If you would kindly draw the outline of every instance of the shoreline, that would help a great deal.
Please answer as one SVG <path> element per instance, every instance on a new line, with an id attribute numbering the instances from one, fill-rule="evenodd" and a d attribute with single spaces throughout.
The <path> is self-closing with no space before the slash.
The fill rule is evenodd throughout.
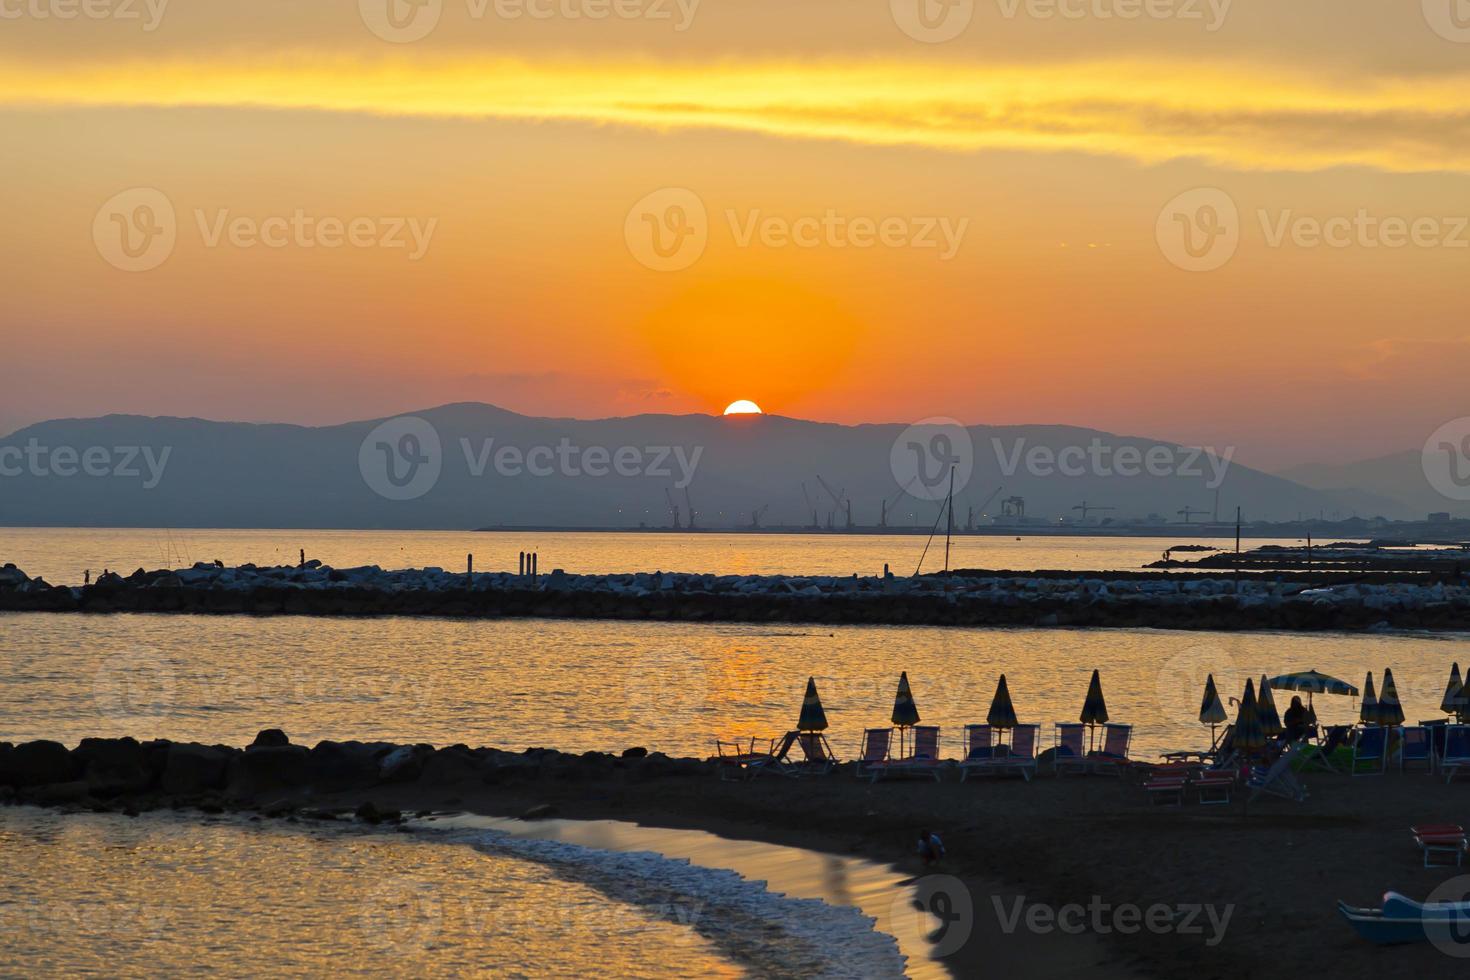
<path id="1" fill-rule="evenodd" d="M 54 586 L 9 564 L 0 569 L 0 612 L 212 614 L 216 615 L 427 616 L 458 618 L 545 618 L 878 625 L 1160 628 L 1183 630 L 1334 630 L 1403 629 L 1455 631 L 1470 630 L 1470 584 L 1456 576 L 1407 579 L 1390 575 L 1285 572 L 1211 576 L 1152 572 L 986 572 L 967 570 L 915 577 L 865 576 L 724 575 L 664 572 L 574 575 L 555 569 L 543 575 L 502 572 L 448 572 L 441 568 L 385 570 L 377 566 L 337 569 L 313 560 L 297 566 L 223 566 L 200 562 L 190 568 L 105 574 L 86 586 Z"/>
<path id="2" fill-rule="evenodd" d="M 1099 957 L 1045 971 L 1049 975 L 1127 976 L 1232 975 L 1267 963 L 1284 972 L 1329 972 L 1336 976 L 1433 975 L 1447 963 L 1433 946 L 1378 948 L 1362 943 L 1336 915 L 1335 900 L 1370 906 L 1390 887 L 1421 899 L 1460 871 L 1424 868 L 1405 828 L 1416 822 L 1462 820 L 1470 791 L 1420 774 L 1358 779 L 1316 772 L 1306 777 L 1311 795 L 1303 804 L 1270 798 L 1247 807 L 1240 793 L 1230 806 L 1155 807 L 1131 778 L 1041 775 L 1035 780 L 866 783 L 845 768 L 824 777 L 722 781 L 713 762 L 641 752 L 568 754 L 545 748 L 516 753 L 490 749 L 323 742 L 309 749 L 267 730 L 247 749 L 125 739 L 85 740 L 74 751 L 50 742 L 0 749 L 0 802 L 129 813 L 160 809 L 252 812 L 268 818 L 398 824 L 408 814 L 448 810 L 521 819 L 617 820 L 652 827 L 685 829 L 860 858 L 923 876 L 910 845 L 919 826 L 940 832 L 949 854 L 933 872 L 957 877 L 968 894 L 971 930 L 959 950 L 940 961 L 957 977 L 993 969 L 997 955 L 1013 959 L 1020 977 L 1064 937 L 1057 930 L 1005 929 L 1006 909 L 1017 898 L 1046 910 L 1088 905 L 1218 909 L 1227 926 L 1217 934 L 1186 931 L 1181 919 L 1160 932 L 1085 929 Z M 1304 949 L 1301 935 L 1318 937 Z"/>

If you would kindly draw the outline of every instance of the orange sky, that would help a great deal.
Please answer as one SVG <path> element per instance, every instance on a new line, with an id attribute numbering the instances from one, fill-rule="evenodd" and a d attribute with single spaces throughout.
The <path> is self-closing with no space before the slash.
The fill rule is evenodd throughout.
<path id="1" fill-rule="evenodd" d="M 1413 449 L 1444 420 L 1461 414 L 1470 331 L 1462 323 L 1470 234 L 1455 225 L 1470 209 L 1470 44 L 1438 35 L 1419 6 L 1230 3 L 1216 31 L 1190 20 L 1098 18 L 1099 0 L 1074 19 L 1033 17 L 1025 4 L 976 1 L 968 27 L 947 43 L 920 43 L 898 28 L 889 3 L 662 2 L 632 18 L 569 18 L 597 0 L 559 0 L 550 18 L 511 18 L 444 0 L 431 33 L 415 43 L 387 43 L 371 31 L 376 0 L 166 4 L 153 31 L 134 21 L 20 17 L 0 31 L 0 197 L 10 230 L 0 241 L 6 301 L 0 312 L 0 431 L 49 417 L 124 411 L 326 423 L 475 398 L 529 413 L 591 416 L 650 411 L 713 411 L 742 396 L 783 414 L 842 421 L 904 421 L 943 413 L 974 423 L 1065 422 L 1198 444 L 1237 445 L 1239 460 L 1268 466 Z M 1157 231 L 1166 202 L 1197 187 L 1223 190 L 1238 210 L 1239 246 L 1219 268 L 1191 273 L 1172 263 Z M 119 231 L 103 203 L 143 187 L 172 208 L 172 247 L 156 268 L 124 272 L 105 237 Z M 693 193 L 704 251 L 674 270 L 648 268 L 639 202 L 670 187 Z M 1356 232 L 1343 248 L 1271 239 L 1281 224 L 1359 215 L 1435 223 L 1433 243 L 1392 247 Z M 293 217 L 370 228 L 356 247 L 291 231 L 276 248 L 249 237 Z M 889 240 L 862 244 L 862 225 L 889 228 Z M 124 196 L 120 220 L 132 221 L 139 199 Z"/>

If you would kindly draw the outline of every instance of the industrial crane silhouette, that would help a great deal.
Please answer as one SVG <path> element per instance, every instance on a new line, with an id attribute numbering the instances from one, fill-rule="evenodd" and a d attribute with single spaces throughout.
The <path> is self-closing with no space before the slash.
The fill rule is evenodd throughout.
<path id="1" fill-rule="evenodd" d="M 1081 512 L 1080 520 L 1085 523 L 1090 512 L 1109 511 L 1117 509 L 1113 506 L 1101 506 L 1089 505 L 1085 500 L 1081 504 L 1071 507 L 1072 510 Z"/>
<path id="2" fill-rule="evenodd" d="M 665 489 L 666 500 L 672 517 L 672 527 L 676 529 L 681 528 L 680 517 L 680 510 L 674 499 L 670 490 Z"/>
<path id="3" fill-rule="evenodd" d="M 832 500 L 836 511 L 845 510 L 845 526 L 850 529 L 852 527 L 851 502 L 845 498 L 845 490 L 838 492 L 834 491 L 826 481 L 818 473 L 817 480 L 819 484 Z M 832 527 L 833 521 L 833 512 L 829 511 L 828 528 Z"/>
<path id="4" fill-rule="evenodd" d="M 1194 515 L 1202 515 L 1210 512 L 1203 509 L 1195 509 L 1187 506 L 1175 513 L 1183 517 L 1184 521 L 1187 525 L 1191 523 L 1191 517 Z"/>
<path id="5" fill-rule="evenodd" d="M 751 526 L 754 530 L 759 528 L 761 519 L 767 511 L 769 504 L 765 504 L 751 512 Z"/>
<path id="6" fill-rule="evenodd" d="M 1025 513 L 1025 499 L 1021 496 L 1012 496 L 1002 500 L 1002 516 L 1024 517 Z"/>

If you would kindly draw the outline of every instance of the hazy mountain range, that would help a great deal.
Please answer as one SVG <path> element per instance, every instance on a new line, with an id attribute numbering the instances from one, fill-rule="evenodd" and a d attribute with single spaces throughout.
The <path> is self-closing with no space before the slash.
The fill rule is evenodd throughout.
<path id="1" fill-rule="evenodd" d="M 1077 504 L 1105 507 L 1090 519 L 1179 518 L 1183 507 L 1231 520 L 1238 505 L 1247 520 L 1287 520 L 1301 515 L 1418 517 L 1447 507 L 1412 490 L 1413 475 L 1399 457 L 1341 468 L 1303 467 L 1290 480 L 1170 443 L 1065 426 L 972 426 L 962 431 L 891 424 L 841 425 L 770 416 L 645 415 L 596 421 L 528 417 L 484 404 L 462 402 L 398 417 L 319 427 L 125 416 L 43 422 L 0 439 L 0 525 L 444 528 L 520 525 L 629 527 L 671 524 L 670 496 L 685 522 L 692 502 L 698 526 L 749 526 L 757 510 L 763 527 L 845 520 L 848 499 L 857 525 L 877 525 L 886 500 L 889 525 L 933 522 L 952 462 L 957 475 L 957 520 L 1000 511 L 1003 498 L 1022 497 L 1029 517 L 1078 519 Z"/>

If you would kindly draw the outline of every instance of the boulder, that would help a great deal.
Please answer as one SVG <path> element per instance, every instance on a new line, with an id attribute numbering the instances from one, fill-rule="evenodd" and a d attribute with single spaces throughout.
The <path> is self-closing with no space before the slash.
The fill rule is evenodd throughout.
<path id="1" fill-rule="evenodd" d="M 228 769 L 228 788 L 230 795 L 245 798 L 303 787 L 309 783 L 308 751 L 304 746 L 281 745 L 253 746 L 232 758 Z"/>
<path id="2" fill-rule="evenodd" d="M 644 747 L 631 747 L 624 750 L 621 754 L 623 759 L 632 759 L 643 758 L 648 755 L 648 750 Z"/>
<path id="3" fill-rule="evenodd" d="M 18 787 L 24 787 L 66 782 L 76 779 L 80 773 L 78 765 L 66 748 L 58 742 L 41 740 L 21 744 L 0 755 L 0 784 Z"/>
<path id="4" fill-rule="evenodd" d="M 161 787 L 165 793 L 173 795 L 192 795 L 224 788 L 232 751 L 222 746 L 208 746 L 197 743 L 172 743 L 168 745 L 165 765 L 161 778 Z"/>
<path id="5" fill-rule="evenodd" d="M 307 761 L 308 782 L 317 789 L 326 792 L 365 787 L 376 784 L 381 747 L 372 743 L 322 741 L 309 751 Z"/>
<path id="6" fill-rule="evenodd" d="M 278 747 L 287 746 L 291 744 L 286 734 L 280 729 L 273 728 L 259 731 L 250 748 L 265 747 Z"/>
<path id="7" fill-rule="evenodd" d="M 96 796 L 107 797 L 147 790 L 154 779 L 144 747 L 130 736 L 116 739 L 86 738 L 71 755 L 81 768 L 84 776 Z"/>
<path id="8" fill-rule="evenodd" d="M 447 785 L 475 778 L 480 774 L 482 764 L 480 759 L 463 747 L 456 746 L 435 752 L 424 761 L 419 779 L 423 782 L 436 785 Z"/>
<path id="9" fill-rule="evenodd" d="M 382 758 L 379 765 L 379 779 L 385 782 L 408 782 L 416 780 L 422 775 L 426 761 L 435 753 L 433 747 L 426 744 L 398 746 Z"/>

